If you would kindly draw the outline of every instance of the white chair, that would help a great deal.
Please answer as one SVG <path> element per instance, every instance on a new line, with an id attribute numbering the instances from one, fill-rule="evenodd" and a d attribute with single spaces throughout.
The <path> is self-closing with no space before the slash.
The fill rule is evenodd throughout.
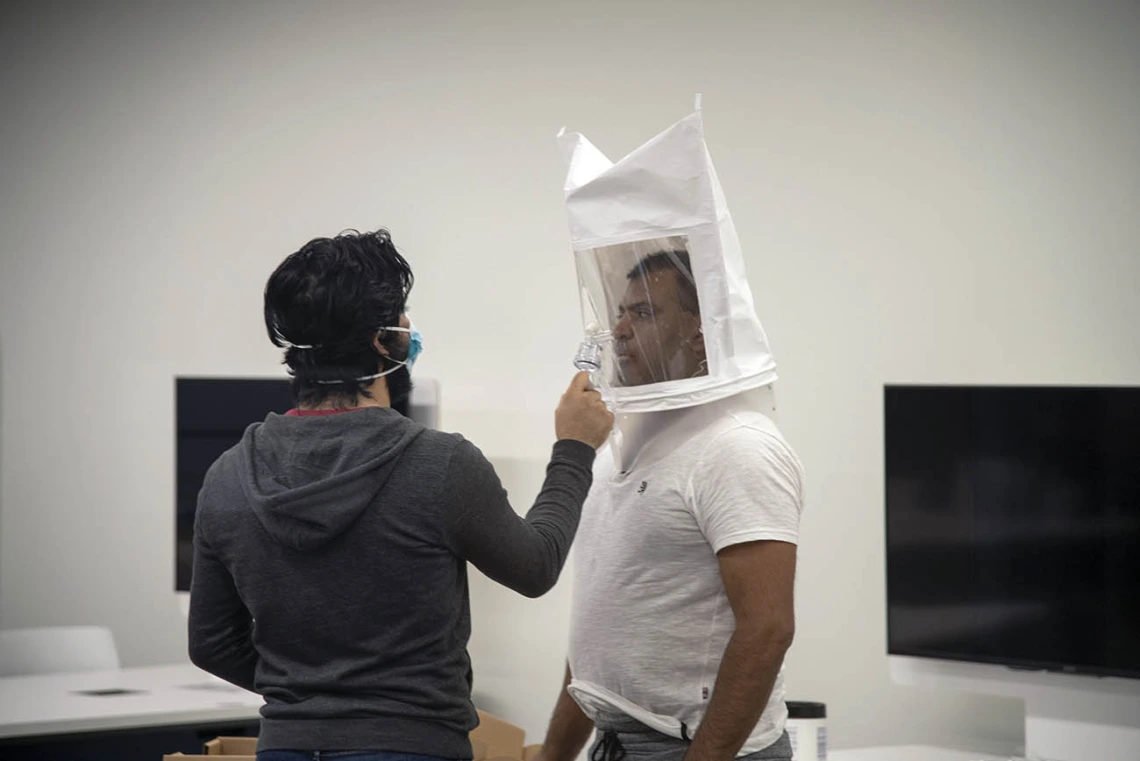
<path id="1" fill-rule="evenodd" d="M 0 677 L 120 669 L 120 661 L 111 631 L 107 627 L 91 626 L 69 626 L 0 630 Z"/>

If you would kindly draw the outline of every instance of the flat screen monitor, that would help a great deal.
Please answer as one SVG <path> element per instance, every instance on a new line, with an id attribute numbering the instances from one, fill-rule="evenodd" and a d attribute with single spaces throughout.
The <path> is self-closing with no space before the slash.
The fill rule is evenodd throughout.
<path id="1" fill-rule="evenodd" d="M 1140 388 L 1056 387 L 888 386 L 885 390 L 885 434 L 888 649 L 890 654 L 998 664 L 1019 668 L 1140 678 Z"/>

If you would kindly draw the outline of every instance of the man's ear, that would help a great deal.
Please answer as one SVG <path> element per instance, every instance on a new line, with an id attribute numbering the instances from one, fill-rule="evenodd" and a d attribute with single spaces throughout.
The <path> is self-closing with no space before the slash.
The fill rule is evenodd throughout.
<path id="1" fill-rule="evenodd" d="M 373 348 L 382 356 L 387 357 L 389 356 L 389 352 L 386 347 L 382 344 L 381 337 L 383 335 L 383 331 L 377 331 L 372 341 Z"/>
<path id="2" fill-rule="evenodd" d="M 685 312 L 685 317 L 687 321 L 691 321 L 691 325 L 687 325 L 689 335 L 687 341 L 692 347 L 695 352 L 702 354 L 706 352 L 703 330 L 701 325 L 700 316 Z"/>

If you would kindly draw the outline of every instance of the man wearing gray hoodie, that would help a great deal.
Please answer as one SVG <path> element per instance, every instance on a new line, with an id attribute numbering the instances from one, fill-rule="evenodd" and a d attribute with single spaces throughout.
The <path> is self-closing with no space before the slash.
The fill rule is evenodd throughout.
<path id="1" fill-rule="evenodd" d="M 400 753 L 459 760 L 473 756 L 467 734 L 478 722 L 471 700 L 472 672 L 466 649 L 470 631 L 467 561 L 498 582 L 533 598 L 554 586 L 570 548 L 589 487 L 595 450 L 605 442 L 614 420 L 583 372 L 574 378 L 554 414 L 556 438 L 544 486 L 525 519 L 515 514 L 490 462 L 464 437 L 426 429 L 391 409 L 411 392 L 410 369 L 423 342 L 405 314 L 413 274 L 385 231 L 315 239 L 286 259 L 270 277 L 265 292 L 265 321 L 272 342 L 285 349 L 297 408 L 249 427 L 240 443 L 221 456 L 206 475 L 196 513 L 189 633 L 189 655 L 197 666 L 264 697 L 259 745 L 260 761 L 313 758 L 315 753 L 359 752 L 382 760 Z"/>

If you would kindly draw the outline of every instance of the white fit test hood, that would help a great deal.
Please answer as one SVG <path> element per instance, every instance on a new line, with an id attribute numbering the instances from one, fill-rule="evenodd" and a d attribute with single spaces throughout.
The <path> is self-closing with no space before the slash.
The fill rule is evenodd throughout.
<path id="1" fill-rule="evenodd" d="M 740 245 L 704 139 L 699 95 L 695 111 L 622 159 L 613 164 L 581 134 L 560 132 L 559 140 L 569 167 L 564 188 L 582 301 L 584 327 L 588 333 L 603 336 L 603 367 L 596 375 L 615 413 L 663 412 L 706 404 L 775 382 L 776 365 L 754 307 Z"/>

